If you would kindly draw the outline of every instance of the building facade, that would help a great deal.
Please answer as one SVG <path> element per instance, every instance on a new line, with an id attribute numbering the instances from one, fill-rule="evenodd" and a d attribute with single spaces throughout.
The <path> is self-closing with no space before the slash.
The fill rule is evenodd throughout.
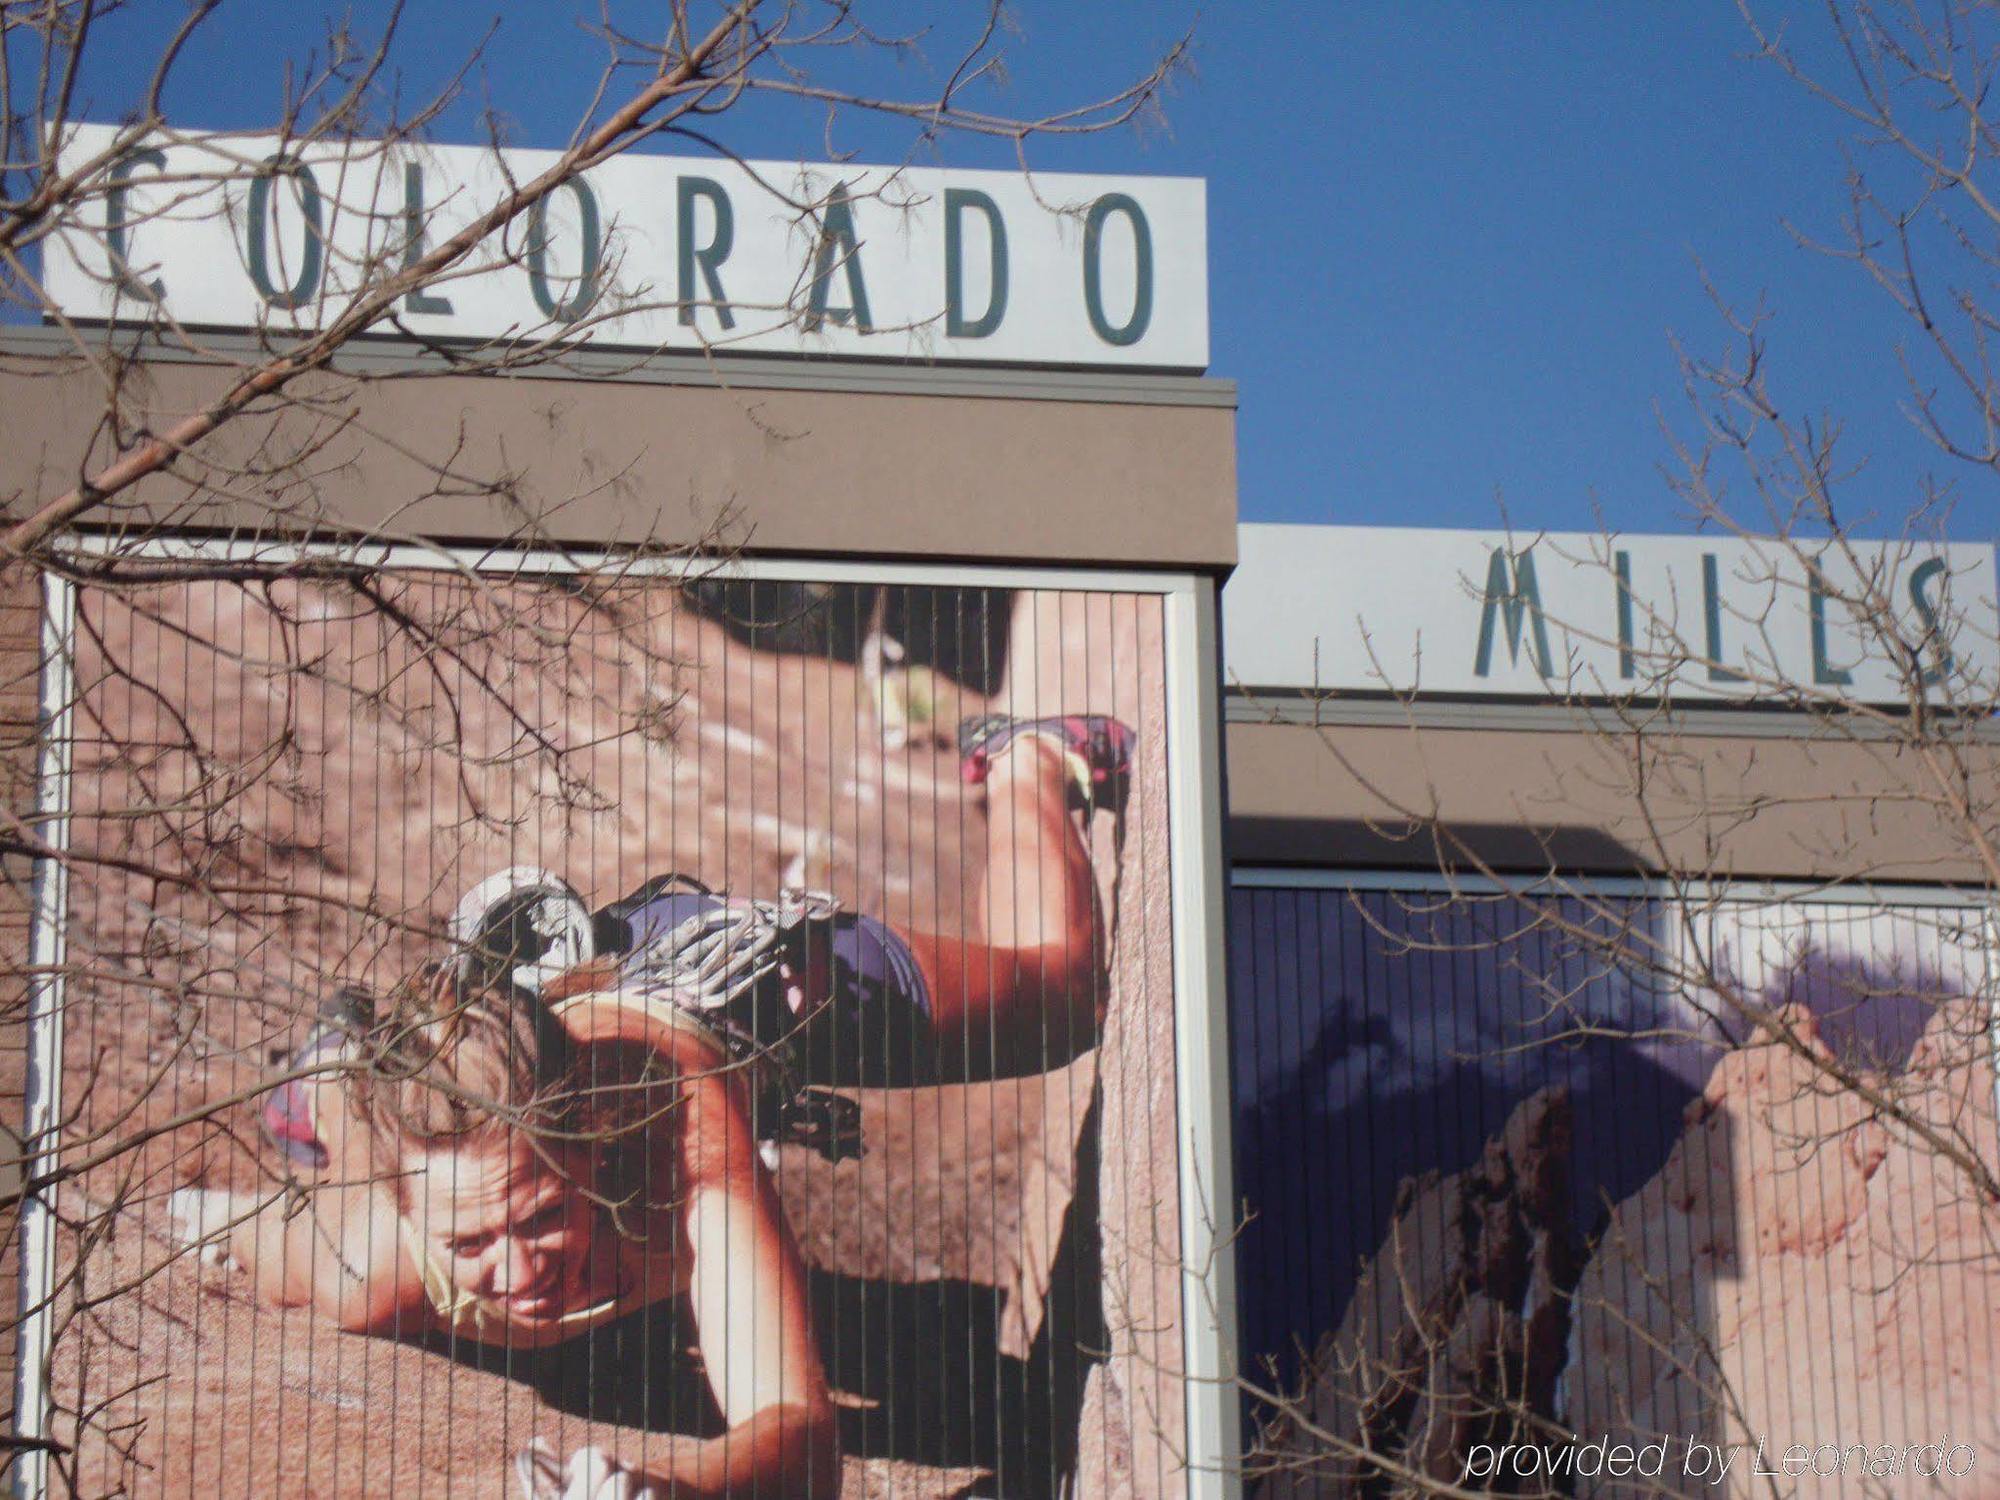
<path id="1" fill-rule="evenodd" d="M 1189 1496 L 1420 1493 L 1977 1493 L 2000 1455 L 1991 845 L 1995 578 L 1991 549 L 1881 543 L 1842 553 L 1767 541 L 1237 526 L 1233 385 L 1209 377 L 1200 183 L 1061 178 L 1068 216 L 995 174 L 939 174 L 901 211 L 835 183 L 817 237 L 795 243 L 739 177 L 656 158 L 565 190 L 551 240 L 409 310 L 402 335 L 360 340 L 101 508 L 55 552 L 0 573 L 0 760 L 17 814 L 0 914 L 14 937 L 0 1094 L 15 1132 L 12 1478 L 21 1494 L 569 1494 L 599 1483 L 810 1495 Z M 172 320 L 124 326 L 127 269 L 86 238 L 54 276 L 82 328 L 6 332 L 0 497 L 30 515 L 265 364 L 339 288 L 323 214 L 335 163 L 309 161 L 252 216 L 132 214 Z M 654 268 L 676 295 L 612 304 L 591 339 L 517 350 L 514 318 L 583 319 L 614 262 Z M 488 167 L 445 151 L 397 167 L 414 198 Z"/>
<path id="2" fill-rule="evenodd" d="M 1234 558 L 1233 387 L 1208 378 L 1199 183 L 1053 179 L 1096 207 L 1086 245 L 1007 174 L 916 175 L 929 194 L 894 211 L 850 174 L 827 212 L 838 258 L 793 246 L 750 178 L 653 158 L 565 190 L 542 258 L 499 265 L 416 312 L 419 336 L 362 342 L 95 514 L 38 579 L 20 572 L 13 680 L 39 683 L 40 732 L 15 735 L 33 871 L 14 885 L 39 918 L 10 1013 L 27 1169 L 12 1377 L 24 1493 L 564 1493 L 600 1474 L 744 1493 L 1208 1493 L 1227 1483 L 1237 1424 L 1221 1195 L 1229 1197 L 1215 593 Z M 268 217 L 134 216 L 176 317 L 257 331 L 11 332 L 5 360 L 10 508 L 28 515 L 147 433 L 170 432 L 269 354 L 271 276 L 336 277 L 332 163 L 307 161 Z M 635 267 L 663 202 L 710 291 L 692 315 L 529 360 L 464 353 L 553 285 L 565 307 L 618 252 Z M 52 275 L 83 316 L 118 317 L 119 267 L 86 239 Z M 430 189 L 485 158 L 439 150 L 417 165 Z M 811 305 L 764 307 L 774 275 Z"/>
<path id="3" fill-rule="evenodd" d="M 1249 1464 L 1264 1495 L 1348 1495 L 1423 1483 L 1510 1494 L 1982 1493 L 1995 1439 L 1993 972 L 1987 811 L 1996 749 L 1984 702 L 1994 638 L 1991 551 L 1902 542 L 1857 547 L 1845 584 L 1820 549 L 1767 539 L 1549 536 L 1248 526 L 1225 601 L 1238 1183 L 1246 1205 L 1238 1279 L 1247 1376 L 1276 1399 L 1254 1406 Z M 1900 676 L 1879 659 L 1885 638 L 1834 600 L 1898 600 L 1904 640 L 1926 641 L 1925 587 L 1951 579 L 1950 623 Z M 1939 717 L 1927 723 L 1906 690 L 1926 670 Z"/>

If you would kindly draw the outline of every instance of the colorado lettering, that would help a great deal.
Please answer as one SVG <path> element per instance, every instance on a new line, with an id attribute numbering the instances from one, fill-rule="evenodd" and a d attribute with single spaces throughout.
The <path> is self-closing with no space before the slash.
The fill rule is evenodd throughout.
<path id="1" fill-rule="evenodd" d="M 452 263 L 398 297 L 396 316 L 428 338 L 589 340 L 611 346 L 1200 370 L 1207 360 L 1205 191 L 1199 180 L 974 172 L 622 157 L 564 179 Z M 322 327 L 373 281 L 438 269 L 425 260 L 557 162 L 554 153 L 358 143 L 299 151 L 277 141 L 141 142 L 107 165 L 100 221 L 63 241 L 51 261 L 51 284 L 68 316 L 95 321 L 141 321 L 162 316 L 209 327 Z M 81 159 L 112 134 L 107 127 L 83 126 L 70 150 Z"/>

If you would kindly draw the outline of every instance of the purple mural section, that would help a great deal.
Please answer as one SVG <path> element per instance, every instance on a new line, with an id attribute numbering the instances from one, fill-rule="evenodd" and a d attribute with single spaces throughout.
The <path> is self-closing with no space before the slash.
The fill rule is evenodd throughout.
<path id="1" fill-rule="evenodd" d="M 1245 1401 L 1252 1491 L 1274 1497 L 1390 1494 L 1422 1479 L 1506 1494 L 1753 1494 L 1759 1443 L 1769 1468 L 1800 1444 L 1820 1466 L 1801 1493 L 1927 1493 L 1918 1465 L 1986 1466 L 1965 1494 L 2000 1484 L 1998 1207 L 1985 1191 L 1999 1158 L 1982 913 L 1954 904 L 1715 899 L 1696 910 L 1656 895 L 1589 892 L 1539 898 L 1273 881 L 1235 890 L 1231 939 L 1239 1186 L 1249 1213 L 1237 1249 L 1246 1372 L 1262 1395 Z"/>

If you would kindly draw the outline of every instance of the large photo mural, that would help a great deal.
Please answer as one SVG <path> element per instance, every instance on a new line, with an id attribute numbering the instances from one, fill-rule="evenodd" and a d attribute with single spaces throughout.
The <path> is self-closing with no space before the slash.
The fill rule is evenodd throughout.
<path id="1" fill-rule="evenodd" d="M 1278 1500 L 1396 1494 L 1985 1496 L 2000 1493 L 2000 1216 L 1987 1186 L 2000 1169 L 1986 911 L 1939 893 L 1798 893 L 1692 887 L 1688 896 L 1580 882 L 1547 894 L 1397 877 L 1312 879 L 1273 871 L 1235 891 L 1233 936 L 1239 1184 L 1248 1208 L 1238 1259 L 1247 1374 L 1266 1398 L 1246 1402 L 1251 1494 Z"/>
<path id="2" fill-rule="evenodd" d="M 89 1163 L 59 1219 L 50 1379 L 65 1476 L 87 1493 L 187 1495 L 1047 1495 L 1165 1489 L 1179 1444 L 1176 1142 L 1173 1089 L 1162 604 L 1155 594 L 596 574 L 303 568 L 76 590 L 70 710 L 72 859 L 60 1057 L 65 1150 Z"/>

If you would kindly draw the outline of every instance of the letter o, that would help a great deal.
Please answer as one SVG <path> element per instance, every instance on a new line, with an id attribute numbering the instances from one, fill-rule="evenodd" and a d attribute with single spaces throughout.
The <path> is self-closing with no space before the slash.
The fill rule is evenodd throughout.
<path id="1" fill-rule="evenodd" d="M 527 212 L 527 263 L 531 293 L 543 317 L 565 324 L 575 323 L 586 315 L 599 297 L 599 277 L 603 248 L 600 235 L 600 218 L 597 200 L 586 180 L 576 176 L 559 185 L 570 190 L 579 208 L 582 258 L 574 292 L 568 299 L 557 299 L 548 277 L 548 251 L 547 196 L 537 199 Z"/>
<path id="2" fill-rule="evenodd" d="M 1148 330 L 1153 307 L 1153 248 L 1148 221 L 1139 203 L 1124 193 L 1109 193 L 1095 200 L 1086 218 L 1083 253 L 1085 307 L 1093 330 L 1105 343 L 1121 348 L 1137 343 Z M 1111 214 L 1122 213 L 1131 226 L 1134 239 L 1135 282 L 1133 307 L 1129 319 L 1121 326 L 1112 326 L 1105 314 L 1102 298 L 1101 256 L 1104 225 Z"/>
<path id="3" fill-rule="evenodd" d="M 250 184 L 247 211 L 247 266 L 254 287 L 267 306 L 291 312 L 313 301 L 319 293 L 324 264 L 322 195 L 312 168 L 300 161 L 275 154 L 262 162 Z M 287 286 L 280 287 L 272 281 L 268 241 L 271 231 L 273 181 L 281 175 L 297 183 L 301 210 L 305 224 L 304 250 L 299 275 Z"/>

